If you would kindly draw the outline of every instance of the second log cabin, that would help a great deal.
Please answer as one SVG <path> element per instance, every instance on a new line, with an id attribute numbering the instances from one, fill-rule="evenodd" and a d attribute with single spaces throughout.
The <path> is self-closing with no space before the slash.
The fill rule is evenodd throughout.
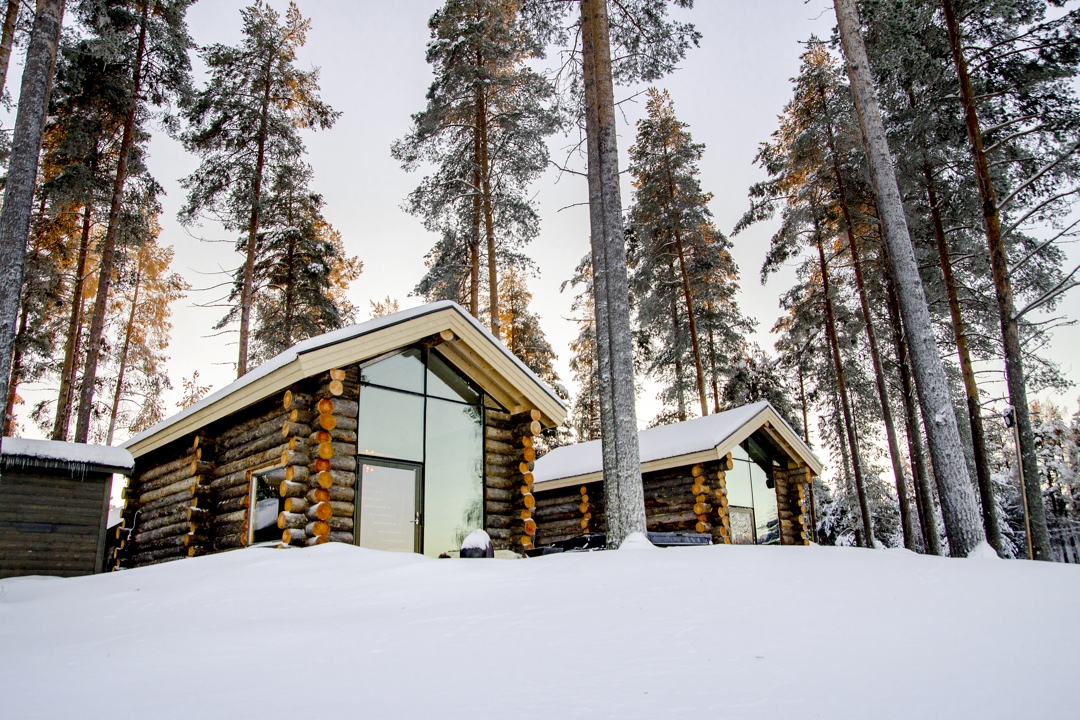
<path id="1" fill-rule="evenodd" d="M 770 544 L 803 545 L 813 540 L 813 477 L 821 474 L 822 465 L 810 449 L 768 402 L 759 402 L 701 418 L 640 431 L 639 442 L 647 528 L 650 532 L 692 533 L 711 536 L 708 542 L 723 544 Z M 536 543 L 547 546 L 606 531 L 601 444 L 600 440 L 557 448 L 540 459 L 535 470 L 535 517 L 539 530 Z"/>
<path id="2" fill-rule="evenodd" d="M 304 341 L 217 392 L 125 443 L 136 463 L 125 493 L 123 520 L 110 561 L 112 568 L 135 567 L 265 543 L 301 546 L 335 542 L 436 556 L 454 551 L 471 530 L 485 529 L 498 548 L 523 552 L 534 547 L 537 528 L 533 513 L 534 436 L 564 420 L 567 411 L 560 398 L 459 305 L 442 301 L 390 315 Z"/>

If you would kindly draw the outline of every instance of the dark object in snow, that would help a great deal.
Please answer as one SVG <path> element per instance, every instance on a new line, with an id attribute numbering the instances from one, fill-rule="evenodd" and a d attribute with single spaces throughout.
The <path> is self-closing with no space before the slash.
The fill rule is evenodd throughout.
<path id="1" fill-rule="evenodd" d="M 556 542 L 527 552 L 528 557 L 532 557 L 565 552 L 580 552 L 600 550 L 606 549 L 606 533 L 592 533 Z M 651 543 L 657 547 L 691 546 L 696 545 L 712 545 L 712 536 L 707 534 L 676 532 L 649 532 L 645 534 Z"/>
<path id="2" fill-rule="evenodd" d="M 482 530 L 475 530 L 466 537 L 461 546 L 460 553 L 460 558 L 494 558 L 494 550 L 492 542 L 488 534 Z"/>

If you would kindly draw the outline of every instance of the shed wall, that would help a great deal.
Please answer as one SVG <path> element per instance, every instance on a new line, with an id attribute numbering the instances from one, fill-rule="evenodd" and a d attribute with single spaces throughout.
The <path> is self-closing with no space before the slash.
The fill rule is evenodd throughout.
<path id="1" fill-rule="evenodd" d="M 105 527 L 107 518 L 111 476 L 103 473 L 89 473 L 83 478 L 73 478 L 68 473 L 48 471 L 33 472 L 5 470 L 0 491 L 0 578 L 24 575 L 76 576 L 93 574 L 101 569 Z"/>

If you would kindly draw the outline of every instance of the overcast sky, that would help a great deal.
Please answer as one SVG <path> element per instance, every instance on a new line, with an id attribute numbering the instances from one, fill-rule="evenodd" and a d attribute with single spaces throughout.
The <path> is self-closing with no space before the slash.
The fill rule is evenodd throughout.
<path id="1" fill-rule="evenodd" d="M 300 55 L 301 65 L 321 68 L 322 98 L 343 114 L 333 129 L 305 135 L 316 190 L 326 198 L 325 216 L 342 234 L 348 251 L 364 260 L 364 272 L 350 292 L 363 320 L 369 317 L 370 300 L 395 297 L 404 309 L 422 302 L 409 294 L 425 270 L 422 259 L 436 239 L 400 207 L 420 176 L 405 173 L 390 156 L 390 144 L 409 130 L 410 115 L 422 109 L 431 74 L 424 59 L 428 18 L 441 3 L 436 0 L 299 0 L 300 11 L 313 22 L 308 42 Z M 694 21 L 703 35 L 700 48 L 692 49 L 678 71 L 658 84 L 670 91 L 678 115 L 707 149 L 701 166 L 703 187 L 714 194 L 712 209 L 719 228 L 728 233 L 747 206 L 747 188 L 765 175 L 752 164 L 758 145 L 769 137 L 791 92 L 790 78 L 797 72 L 800 43 L 814 33 L 827 38 L 835 20 L 827 0 L 698 0 L 696 10 L 677 13 Z M 571 295 L 558 291 L 588 248 L 588 212 L 586 206 L 569 207 L 586 201 L 585 179 L 551 172 L 536 182 L 535 191 L 542 218 L 541 232 L 529 250 L 542 274 L 530 282 L 536 309 L 558 358 L 557 369 L 568 380 L 569 343 L 577 331 L 570 312 Z M 216 271 L 235 268 L 242 260 L 232 249 L 233 236 L 211 226 L 189 231 L 178 225 L 175 216 L 185 196 L 177 181 L 197 168 L 197 161 L 159 130 L 151 144 L 150 170 L 165 188 L 162 242 L 176 248 L 174 267 L 197 288 L 220 283 Z M 210 337 L 222 309 L 197 307 L 217 296 L 207 292 L 193 292 L 175 305 L 169 369 L 174 386 L 198 369 L 201 380 L 218 388 L 235 378 L 236 336 Z M 793 272 L 781 272 L 762 287 L 757 278 L 773 224 L 761 224 L 735 238 L 733 254 L 742 272 L 742 309 L 759 322 L 755 339 L 769 350 L 774 342 L 768 331 L 779 314 L 778 296 L 789 287 Z M 237 0 L 202 0 L 189 13 L 190 32 L 199 45 L 240 41 L 240 8 L 248 3 Z M 1060 329 L 1051 352 L 1074 381 L 1080 377 L 1071 349 L 1080 346 L 1080 333 L 1074 328 Z M 644 103 L 624 105 L 627 123 L 620 127 L 621 168 Z M 660 409 L 648 387 L 639 398 L 638 423 L 645 424 Z M 1064 309 L 1071 318 L 1080 315 L 1080 292 L 1073 292 Z M 1076 389 L 1057 399 L 1070 413 L 1076 409 Z M 552 139 L 553 157 L 567 145 L 567 140 Z M 624 208 L 630 199 L 629 184 L 623 184 Z M 284 10 L 286 0 L 269 0 L 272 6 Z M 202 64 L 196 59 L 197 80 L 203 81 Z M 1073 265 L 1080 251 L 1069 249 Z"/>

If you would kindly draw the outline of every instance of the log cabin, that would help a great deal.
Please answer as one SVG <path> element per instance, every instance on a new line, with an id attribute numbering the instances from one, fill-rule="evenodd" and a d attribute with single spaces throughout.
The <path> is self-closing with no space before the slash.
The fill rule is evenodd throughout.
<path id="1" fill-rule="evenodd" d="M 455 550 L 472 530 L 485 529 L 498 549 L 521 552 L 534 548 L 536 531 L 533 494 L 534 436 L 564 420 L 567 411 L 560 398 L 457 303 L 439 302 L 365 322 L 304 341 L 123 445 L 136 459 L 111 560 L 117 570 L 266 543 L 301 547 L 337 541 L 371 548 L 439 556 Z"/>
<path id="2" fill-rule="evenodd" d="M 0 578 L 24 575 L 82 576 L 100 572 L 104 566 L 107 526 L 113 474 L 130 474 L 134 463 L 131 453 L 119 448 L 20 438 L 4 438 L 0 458 Z"/>
<path id="3" fill-rule="evenodd" d="M 648 532 L 691 533 L 711 536 L 711 543 L 807 545 L 814 537 L 812 478 L 820 474 L 823 466 L 805 443 L 768 402 L 759 402 L 700 418 L 640 431 L 639 442 Z M 599 440 L 555 449 L 538 460 L 534 470 L 535 518 L 538 532 L 535 543 L 539 546 L 570 542 L 605 531 L 602 447 Z"/>

